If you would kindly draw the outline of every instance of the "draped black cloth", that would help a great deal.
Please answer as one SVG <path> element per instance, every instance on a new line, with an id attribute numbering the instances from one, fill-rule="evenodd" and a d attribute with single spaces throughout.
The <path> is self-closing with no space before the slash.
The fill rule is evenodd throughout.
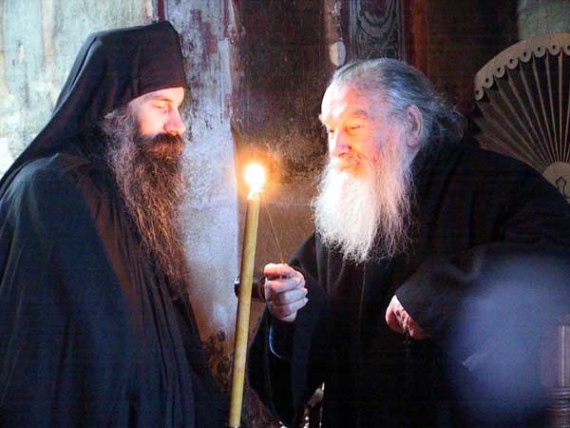
<path id="1" fill-rule="evenodd" d="M 570 207 L 548 182 L 520 162 L 483 150 L 470 143 L 452 143 L 420 152 L 414 163 L 417 192 L 416 217 L 419 223 L 412 250 L 409 255 L 362 265 L 346 262 L 339 253 L 323 245 L 318 236 L 312 235 L 295 254 L 291 263 L 305 273 L 309 300 L 293 324 L 277 323 L 265 312 L 251 348 L 248 366 L 250 382 L 261 398 L 280 419 L 290 424 L 299 419 L 303 404 L 324 381 L 323 427 L 520 426 L 542 424 L 547 395 L 540 383 L 538 354 L 543 333 L 556 325 L 558 316 L 570 310 Z M 383 317 L 393 294 L 431 338 L 416 342 L 390 330 Z M 279 349 L 280 358 L 270 350 L 270 330 L 273 344 L 293 343 L 289 350 Z"/>
<path id="2" fill-rule="evenodd" d="M 173 292 L 166 277 L 142 248 L 139 234 L 127 212 L 103 156 L 106 141 L 84 136 L 108 112 L 147 92 L 168 87 L 185 86 L 178 36 L 169 23 L 162 23 L 101 33 L 89 37 L 76 61 L 51 120 L 3 179 L 0 206 L 0 426 L 55 426 L 220 427 L 225 423 L 225 404 L 205 360 L 192 310 L 184 293 Z"/>
<path id="3" fill-rule="evenodd" d="M 170 87 L 187 87 L 178 34 L 168 21 L 158 23 L 144 26 L 98 32 L 90 35 L 83 43 L 56 103 L 52 117 L 43 129 L 16 160 L 0 181 L 0 197 L 4 192 L 6 187 L 19 168 L 27 162 L 77 145 L 77 138 L 88 129 L 97 125 L 106 114 L 125 105 L 134 98 L 149 92 Z"/>

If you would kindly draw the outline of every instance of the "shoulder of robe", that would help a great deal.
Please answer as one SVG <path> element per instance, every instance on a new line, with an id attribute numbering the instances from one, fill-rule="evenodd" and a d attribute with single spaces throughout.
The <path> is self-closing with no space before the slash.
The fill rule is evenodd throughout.
<path id="1" fill-rule="evenodd" d="M 101 180 L 96 179 L 100 173 L 87 159 L 61 153 L 48 157 L 37 159 L 25 165 L 14 178 L 2 199 L 2 214 L 8 219 L 26 227 L 33 225 L 46 231 L 59 234 L 71 229 L 77 217 L 86 214 L 87 200 L 86 195 L 94 200 L 100 199 L 102 192 Z"/>

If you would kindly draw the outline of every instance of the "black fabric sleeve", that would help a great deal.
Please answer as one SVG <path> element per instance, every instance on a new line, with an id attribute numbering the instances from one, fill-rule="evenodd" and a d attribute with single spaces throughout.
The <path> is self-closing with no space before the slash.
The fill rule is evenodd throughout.
<path id="1" fill-rule="evenodd" d="M 425 261 L 419 268 L 396 292 L 397 297 L 414 320 L 446 351 L 469 368 L 475 369 L 478 361 L 513 357 L 511 344 L 517 340 L 521 347 L 519 355 L 527 355 L 535 349 L 548 326 L 555 324 L 558 316 L 569 311 L 570 281 L 570 207 L 552 186 L 532 171 L 526 171 L 511 188 L 518 190 L 510 199 L 496 202 L 504 205 L 507 216 L 499 223 L 491 226 L 501 234 L 501 239 L 474 247 L 460 254 L 433 257 Z M 489 201 L 493 201 L 493 195 L 489 195 Z"/>
<path id="2" fill-rule="evenodd" d="M 292 356 L 293 340 L 295 329 L 295 324 L 281 321 L 275 319 L 271 319 L 269 329 L 269 344 L 270 352 L 275 356 L 282 359 L 288 359 Z"/>
<path id="3" fill-rule="evenodd" d="M 280 358 L 271 352 L 269 331 L 273 320 L 267 309 L 262 317 L 250 351 L 248 366 L 249 379 L 252 386 L 266 406 L 287 426 L 293 426 L 302 415 L 304 404 L 323 381 L 324 359 L 331 336 L 331 322 L 329 309 L 328 296 L 315 280 L 316 274 L 311 274 L 307 268 L 315 268 L 316 260 L 306 255 L 314 253 L 314 240 L 309 240 L 299 250 L 291 262 L 292 266 L 300 270 L 304 275 L 308 292 L 308 304 L 298 312 L 297 318 L 291 326 L 281 332 L 292 335 L 292 349 L 288 358 Z"/>

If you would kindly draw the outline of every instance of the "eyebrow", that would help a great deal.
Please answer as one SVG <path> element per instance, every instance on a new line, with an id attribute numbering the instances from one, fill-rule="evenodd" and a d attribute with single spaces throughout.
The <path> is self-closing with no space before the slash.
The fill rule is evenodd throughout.
<path id="1" fill-rule="evenodd" d="M 351 118 L 356 117 L 356 118 L 369 119 L 370 117 L 370 116 L 367 111 L 363 109 L 359 109 L 354 112 L 351 113 L 349 117 Z"/>
<path id="2" fill-rule="evenodd" d="M 366 110 L 362 109 L 358 109 L 353 112 L 350 113 L 349 118 L 350 119 L 356 118 L 359 119 L 370 119 L 370 115 Z M 320 113 L 318 117 L 322 124 L 323 123 L 324 125 L 323 117 Z"/>
<path id="3" fill-rule="evenodd" d="M 154 101 L 165 102 L 173 105 L 177 107 L 178 109 L 183 104 L 186 99 L 185 97 L 179 102 L 173 98 L 166 95 L 162 94 L 157 91 L 153 91 L 148 93 L 143 96 L 144 101 Z"/>
<path id="4" fill-rule="evenodd" d="M 151 99 L 165 101 L 173 102 L 174 100 L 164 95 L 160 94 L 156 92 L 151 92 L 147 94 L 143 97 L 147 100 Z"/>

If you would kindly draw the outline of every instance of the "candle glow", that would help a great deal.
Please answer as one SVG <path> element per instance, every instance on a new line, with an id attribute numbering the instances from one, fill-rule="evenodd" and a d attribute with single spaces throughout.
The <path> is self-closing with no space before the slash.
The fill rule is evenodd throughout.
<path id="1" fill-rule="evenodd" d="M 265 180 L 265 170 L 260 164 L 256 163 L 252 163 L 247 166 L 244 176 L 246 182 L 250 188 L 248 199 L 252 197 L 254 193 L 259 193 L 262 191 Z"/>

